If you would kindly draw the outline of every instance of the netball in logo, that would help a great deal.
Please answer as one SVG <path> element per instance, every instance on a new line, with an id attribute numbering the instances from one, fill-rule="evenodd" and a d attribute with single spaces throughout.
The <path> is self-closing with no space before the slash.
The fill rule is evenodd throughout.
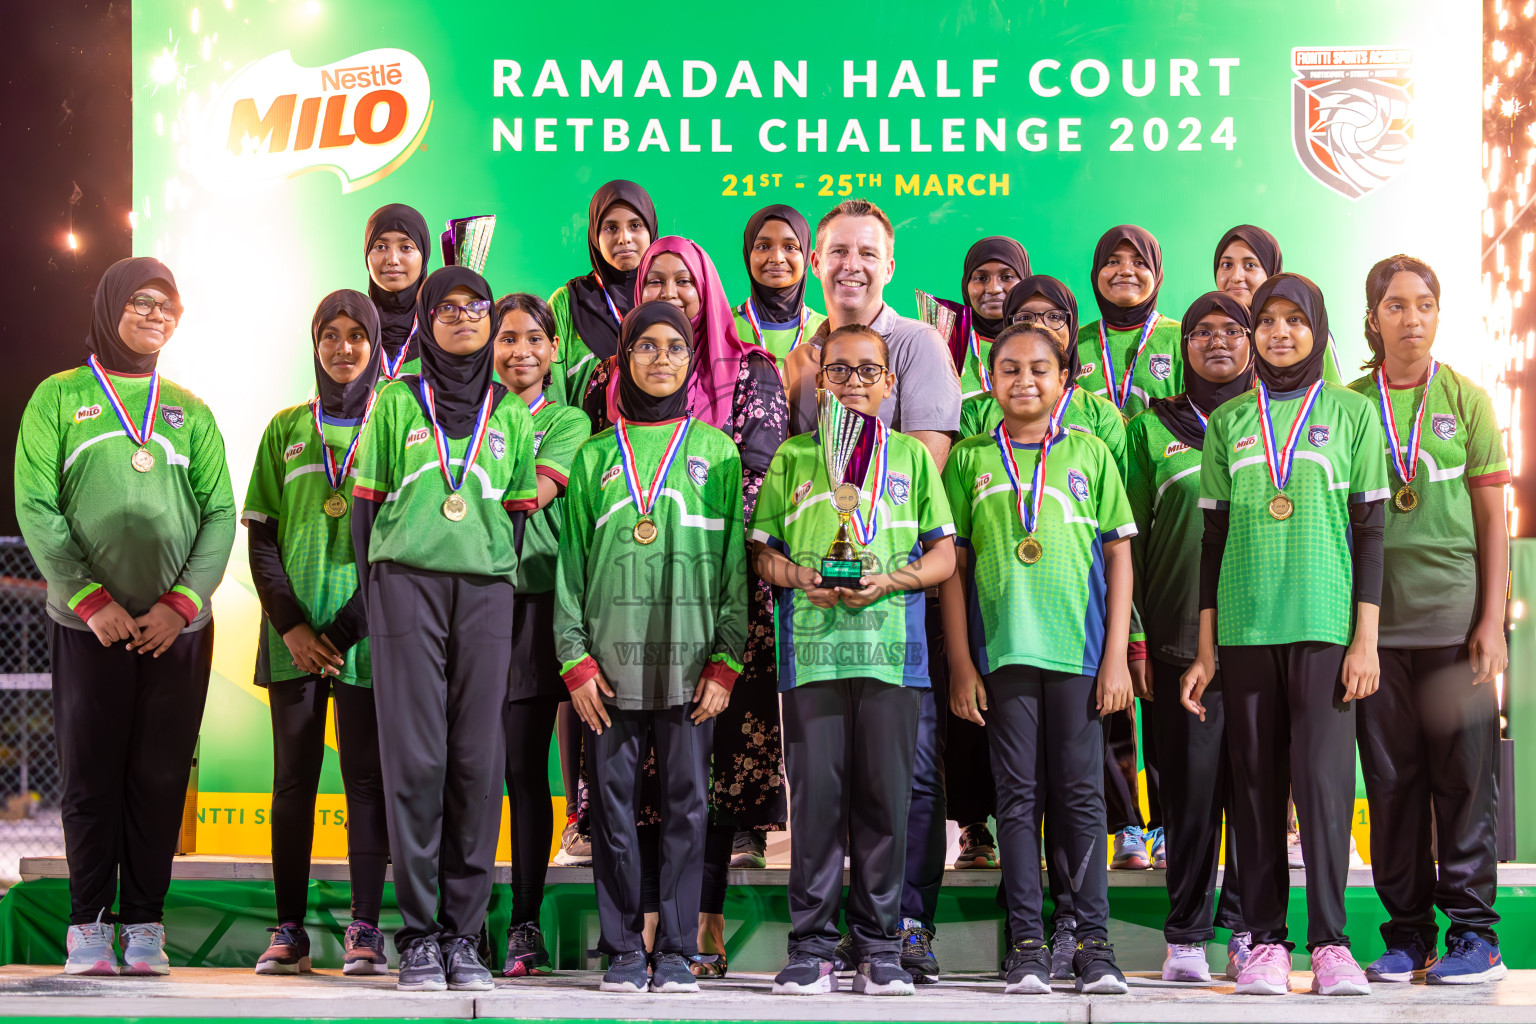
<path id="1" fill-rule="evenodd" d="M 310 171 L 329 170 L 340 178 L 343 193 L 355 191 L 377 182 L 399 167 L 421 145 L 432 111 L 430 83 L 422 62 L 402 49 L 380 48 L 317 67 L 300 66 L 286 50 L 258 59 L 235 73 L 210 104 L 193 145 L 192 163 L 199 180 L 211 190 L 241 192 L 270 185 Z"/>
<path id="2" fill-rule="evenodd" d="M 1293 48 L 1293 145 L 1300 163 L 1317 181 L 1348 199 L 1357 200 L 1388 182 L 1407 161 L 1412 143 L 1412 50 L 1403 48 Z"/>

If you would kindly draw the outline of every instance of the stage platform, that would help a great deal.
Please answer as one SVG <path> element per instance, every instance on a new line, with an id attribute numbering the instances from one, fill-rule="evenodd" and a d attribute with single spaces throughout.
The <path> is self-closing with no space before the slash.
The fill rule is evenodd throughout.
<path id="1" fill-rule="evenodd" d="M 1329 998 L 1298 991 L 1287 997 L 1234 996 L 1230 983 L 1173 986 L 1150 974 L 1133 975 L 1127 996 L 1081 996 L 1063 984 L 1050 996 L 1006 996 L 994 976 L 957 974 L 908 998 L 871 998 L 844 991 L 819 997 L 772 997 L 769 974 L 744 974 L 702 984 L 699 995 L 617 995 L 597 992 L 598 974 L 560 974 L 532 979 L 498 979 L 491 993 L 396 993 L 391 980 L 346 978 L 334 970 L 301 977 L 257 977 L 247 970 L 184 968 L 163 979 L 94 979 L 64 977 L 55 967 L 0 967 L 0 1014 L 11 1017 L 123 1020 L 131 1018 L 210 1018 L 301 1022 L 316 1019 L 501 1019 L 595 1021 L 623 1020 L 981 1022 L 1213 1022 L 1339 1024 L 1374 1021 L 1498 1024 L 1536 1021 L 1536 971 L 1517 971 L 1497 985 L 1460 988 L 1378 984 L 1370 997 Z M 1311 976 L 1294 973 L 1292 987 L 1306 989 Z"/>

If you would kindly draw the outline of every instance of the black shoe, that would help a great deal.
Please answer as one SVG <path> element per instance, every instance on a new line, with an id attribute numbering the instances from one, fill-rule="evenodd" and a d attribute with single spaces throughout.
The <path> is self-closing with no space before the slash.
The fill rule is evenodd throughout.
<path id="1" fill-rule="evenodd" d="M 1004 960 L 1003 973 L 1006 994 L 1047 994 L 1051 992 L 1050 951 L 1042 939 L 1026 939 L 1013 944 Z"/>
<path id="2" fill-rule="evenodd" d="M 833 961 L 822 960 L 811 954 L 796 953 L 791 955 L 787 964 L 774 978 L 772 990 L 773 994 L 800 995 L 811 995 L 835 992 L 839 986 Z"/>
<path id="3" fill-rule="evenodd" d="M 900 943 L 900 966 L 910 974 L 914 983 L 924 985 L 937 983 L 941 972 L 939 964 L 931 948 L 933 932 L 923 926 L 921 922 L 911 918 L 903 918 L 901 922 Z"/>
<path id="4" fill-rule="evenodd" d="M 448 989 L 458 991 L 491 991 L 494 987 L 491 973 L 479 955 L 477 939 L 457 937 L 441 943 Z"/>
<path id="5" fill-rule="evenodd" d="M 599 987 L 601 992 L 636 993 L 647 991 L 650 980 L 647 957 L 643 949 L 619 954 L 611 957 L 609 967 L 603 977 Z"/>
<path id="6" fill-rule="evenodd" d="M 699 991 L 698 981 L 691 972 L 689 959 L 680 953 L 662 952 L 653 955 L 651 959 L 651 976 L 649 984 L 650 991 L 654 993 L 686 993 Z"/>
<path id="7" fill-rule="evenodd" d="M 832 962 L 836 971 L 849 971 L 856 968 L 858 961 L 858 956 L 854 946 L 852 937 L 849 933 L 841 936 L 839 941 L 833 952 Z"/>
<path id="8" fill-rule="evenodd" d="M 503 974 L 507 977 L 518 977 L 538 973 L 550 973 L 552 968 L 549 955 L 543 942 L 540 929 L 531 921 L 509 928 Z"/>
<path id="9" fill-rule="evenodd" d="M 955 869 L 997 869 L 996 841 L 984 822 L 965 826 L 961 831 L 959 844 L 960 852 L 954 864 Z"/>
<path id="10" fill-rule="evenodd" d="M 1075 977 L 1074 964 L 1077 944 L 1075 919 L 1071 917 L 1062 917 L 1056 921 L 1054 932 L 1050 942 L 1051 957 L 1050 977 L 1055 980 L 1071 980 Z"/>
<path id="11" fill-rule="evenodd" d="M 447 984 L 441 952 L 437 940 L 432 937 L 419 937 L 410 941 L 400 952 L 400 960 L 397 978 L 397 991 L 446 991 Z"/>
<path id="12" fill-rule="evenodd" d="M 766 865 L 766 833 L 756 829 L 737 831 L 733 837 L 732 856 L 729 866 L 732 870 L 753 869 L 763 869 Z"/>
<path id="13" fill-rule="evenodd" d="M 1115 963 L 1113 946 L 1103 939 L 1089 939 L 1080 944 L 1074 958 L 1074 968 L 1077 975 L 1076 988 L 1078 992 L 1093 994 L 1125 994 L 1129 988 L 1122 973 Z"/>
<path id="14" fill-rule="evenodd" d="M 912 976 L 901 967 L 898 955 L 889 953 L 879 953 L 859 963 L 853 982 L 853 990 L 857 993 L 874 996 L 911 995 L 915 992 Z"/>

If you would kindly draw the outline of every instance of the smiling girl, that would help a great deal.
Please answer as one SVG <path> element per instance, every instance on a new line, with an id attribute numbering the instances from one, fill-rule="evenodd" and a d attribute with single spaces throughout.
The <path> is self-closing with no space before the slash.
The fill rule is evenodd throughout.
<path id="1" fill-rule="evenodd" d="M 1078 340 L 1084 357 L 1077 382 L 1112 401 L 1128 420 L 1155 399 L 1170 397 L 1182 389 L 1182 369 L 1178 321 L 1161 316 L 1155 308 L 1163 279 L 1161 248 L 1153 234 L 1135 225 L 1118 225 L 1103 234 L 1096 245 L 1091 270 L 1095 296 L 1102 318 L 1081 328 Z"/>
<path id="2" fill-rule="evenodd" d="M 369 273 L 368 296 L 376 307 L 380 324 L 381 366 L 380 381 L 389 382 L 409 373 L 420 373 L 420 348 L 415 340 L 417 292 L 430 264 L 431 238 L 425 219 L 416 209 L 403 204 L 388 204 L 372 213 L 365 230 L 365 259 Z"/>
<path id="3" fill-rule="evenodd" d="M 751 216 L 744 230 L 743 256 L 749 276 L 750 296 L 734 310 L 738 336 L 752 338 L 780 361 L 804 339 L 813 336 L 826 317 L 805 305 L 806 261 L 810 245 L 809 225 L 798 211 L 787 205 L 775 204 L 763 208 Z"/>

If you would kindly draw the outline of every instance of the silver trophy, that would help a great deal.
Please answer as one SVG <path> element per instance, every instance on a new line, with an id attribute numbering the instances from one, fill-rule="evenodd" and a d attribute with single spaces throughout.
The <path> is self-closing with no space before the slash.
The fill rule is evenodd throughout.
<path id="1" fill-rule="evenodd" d="M 496 222 L 495 215 L 477 215 L 449 220 L 441 237 L 442 252 L 445 266 L 463 266 L 477 273 L 483 273 Z"/>
<path id="2" fill-rule="evenodd" d="M 935 296 L 917 288 L 916 293 L 918 309 L 918 319 L 935 328 L 946 343 L 950 339 L 959 314 L 948 304 Z"/>
<path id="3" fill-rule="evenodd" d="M 838 529 L 821 563 L 820 572 L 823 587 L 849 587 L 857 589 L 866 568 L 849 530 L 852 514 L 859 506 L 860 492 L 858 486 L 843 481 L 848 465 L 857 447 L 864 426 L 862 418 L 846 407 L 829 390 L 817 389 L 819 437 L 832 492 L 832 502 L 839 517 Z"/>

